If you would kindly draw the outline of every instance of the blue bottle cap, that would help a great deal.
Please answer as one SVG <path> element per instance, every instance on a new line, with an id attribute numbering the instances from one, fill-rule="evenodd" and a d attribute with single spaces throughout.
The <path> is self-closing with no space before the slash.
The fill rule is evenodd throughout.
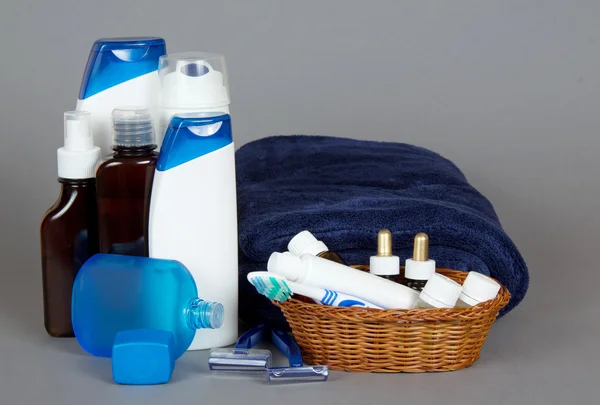
<path id="1" fill-rule="evenodd" d="M 102 38 L 97 40 L 92 47 L 85 70 L 78 98 L 82 100 L 116 85 L 157 70 L 160 56 L 166 55 L 166 47 L 165 40 L 159 37 L 123 37 L 119 38 Z"/>
<path id="2" fill-rule="evenodd" d="M 200 112 L 179 114 L 172 117 L 164 137 L 157 164 L 157 171 L 165 171 L 220 149 L 232 143 L 230 115 L 220 112 Z"/>
<path id="3" fill-rule="evenodd" d="M 174 340 L 173 333 L 161 330 L 143 329 L 121 331 L 116 335 L 112 351 L 112 365 L 113 379 L 117 384 L 138 385 L 147 385 L 167 383 L 171 377 L 175 365 Z"/>

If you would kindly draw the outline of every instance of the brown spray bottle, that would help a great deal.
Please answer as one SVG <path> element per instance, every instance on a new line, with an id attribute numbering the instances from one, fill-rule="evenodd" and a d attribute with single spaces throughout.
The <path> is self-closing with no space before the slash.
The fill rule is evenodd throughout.
<path id="1" fill-rule="evenodd" d="M 90 113 L 82 111 L 69 111 L 64 114 L 64 147 L 57 150 L 58 172 L 58 180 L 61 185 L 60 195 L 55 204 L 46 212 L 40 227 L 44 318 L 44 323 L 47 333 L 54 337 L 74 337 L 74 332 L 71 323 L 71 302 L 73 283 L 80 268 L 87 259 L 98 252 L 97 216 L 96 203 L 96 185 L 94 177 L 95 167 L 100 158 L 101 153 L 100 148 L 93 145 L 90 121 Z"/>

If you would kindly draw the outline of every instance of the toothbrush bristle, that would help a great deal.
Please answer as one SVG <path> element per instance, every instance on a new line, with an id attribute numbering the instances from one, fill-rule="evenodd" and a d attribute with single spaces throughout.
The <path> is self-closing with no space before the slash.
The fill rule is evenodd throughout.
<path id="1" fill-rule="evenodd" d="M 270 277 L 269 280 L 271 283 L 273 287 L 277 288 L 281 288 L 281 287 L 277 279 L 273 277 Z"/>
<path id="2" fill-rule="evenodd" d="M 252 285 L 258 290 L 260 289 L 260 285 L 259 280 L 258 278 L 252 278 L 249 280 Z"/>
<path id="3" fill-rule="evenodd" d="M 282 298 L 278 289 L 274 288 L 270 288 L 265 290 L 261 293 L 264 295 L 268 298 L 272 300 L 280 301 Z"/>
<path id="4" fill-rule="evenodd" d="M 286 280 L 279 280 L 274 277 L 270 277 L 266 279 L 261 276 L 256 276 L 251 279 L 250 282 L 256 289 L 259 293 L 263 295 L 272 300 L 278 301 L 282 302 L 290 299 L 292 294 L 291 289 L 285 281 Z"/>

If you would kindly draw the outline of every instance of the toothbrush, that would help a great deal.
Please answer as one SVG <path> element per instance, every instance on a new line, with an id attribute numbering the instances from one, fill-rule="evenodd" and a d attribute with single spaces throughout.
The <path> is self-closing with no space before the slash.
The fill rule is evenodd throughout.
<path id="1" fill-rule="evenodd" d="M 261 294 L 272 300 L 282 302 L 288 300 L 294 294 L 298 294 L 313 299 L 318 303 L 331 306 L 350 307 L 360 307 L 382 309 L 382 308 L 359 298 L 338 292 L 315 287 L 307 286 L 302 284 L 289 281 L 283 277 L 270 272 L 260 271 L 248 273 L 247 279 L 257 290 Z"/>

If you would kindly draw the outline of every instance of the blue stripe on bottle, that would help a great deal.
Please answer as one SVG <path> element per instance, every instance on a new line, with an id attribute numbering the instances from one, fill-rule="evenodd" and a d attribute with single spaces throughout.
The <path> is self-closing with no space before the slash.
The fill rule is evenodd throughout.
<path id="1" fill-rule="evenodd" d="M 332 291 L 332 297 L 330 301 L 330 304 L 328 305 L 333 305 L 338 296 L 338 293 L 334 291 Z"/>
<path id="2" fill-rule="evenodd" d="M 322 297 L 321 302 L 322 304 L 326 304 L 327 300 L 327 298 L 329 295 L 329 291 L 327 290 L 325 290 L 325 295 Z"/>

